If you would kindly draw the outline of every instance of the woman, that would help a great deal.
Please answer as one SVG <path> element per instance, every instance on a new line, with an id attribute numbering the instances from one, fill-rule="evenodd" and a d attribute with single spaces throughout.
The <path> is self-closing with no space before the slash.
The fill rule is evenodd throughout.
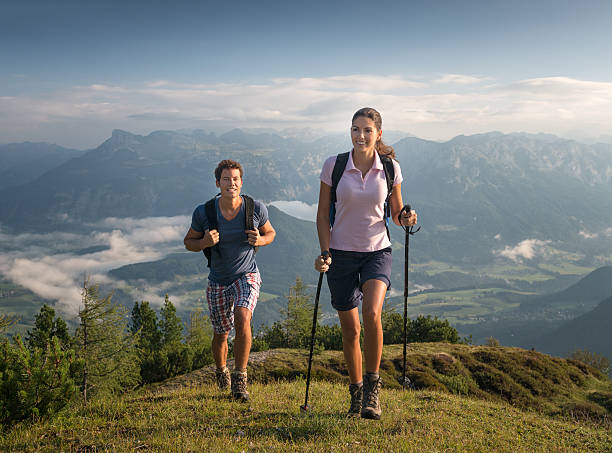
<path id="1" fill-rule="evenodd" d="M 337 310 L 342 331 L 344 357 L 349 371 L 351 403 L 347 416 L 380 419 L 379 393 L 381 384 L 379 373 L 383 341 L 381 314 L 386 291 L 390 285 L 391 261 L 391 244 L 385 222 L 385 201 L 388 195 L 387 178 L 383 161 L 390 157 L 394 172 L 392 190 L 389 201 L 391 217 L 397 225 L 415 225 L 418 217 L 414 211 L 400 213 L 403 205 L 401 193 L 401 170 L 392 148 L 382 142 L 382 120 L 380 114 L 372 108 L 362 108 L 355 113 L 352 120 L 351 135 L 353 147 L 336 189 L 335 215 L 332 229 L 330 225 L 330 209 L 332 201 L 332 172 L 338 156 L 327 158 L 322 170 L 317 217 L 317 227 L 321 253 L 315 261 L 315 269 L 320 272 L 326 272 L 331 295 L 332 306 Z M 366 374 L 362 377 L 362 354 L 360 346 L 360 321 L 358 308 L 361 302 L 364 330 L 364 350 Z"/>

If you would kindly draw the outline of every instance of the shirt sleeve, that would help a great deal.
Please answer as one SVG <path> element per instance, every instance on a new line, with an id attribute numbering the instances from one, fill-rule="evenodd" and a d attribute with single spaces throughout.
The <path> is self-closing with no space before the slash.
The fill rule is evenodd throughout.
<path id="1" fill-rule="evenodd" d="M 394 186 L 401 184 L 403 180 L 403 178 L 400 165 L 399 164 L 396 160 L 393 160 L 394 172 L 395 173 L 393 185 Z"/>
<path id="2" fill-rule="evenodd" d="M 204 205 L 200 205 L 193 211 L 192 219 L 191 228 L 195 231 L 202 233 L 206 231 L 209 227 L 208 221 L 206 216 L 205 211 Z"/>
<path id="3" fill-rule="evenodd" d="M 268 211 L 265 205 L 259 201 L 254 201 L 254 224 L 256 228 L 262 227 L 269 219 Z"/>
<path id="4" fill-rule="evenodd" d="M 332 185 L 332 175 L 337 156 L 330 156 L 325 162 L 322 169 L 320 176 L 320 180 L 327 185 L 331 187 Z"/>

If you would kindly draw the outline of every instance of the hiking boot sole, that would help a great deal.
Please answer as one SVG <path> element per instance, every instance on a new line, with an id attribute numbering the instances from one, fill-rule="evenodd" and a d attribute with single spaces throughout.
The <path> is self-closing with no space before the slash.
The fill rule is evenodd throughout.
<path id="1" fill-rule="evenodd" d="M 360 415 L 361 415 L 361 418 L 368 419 L 376 420 L 380 420 L 381 414 L 370 410 L 366 410 L 368 411 L 362 411 Z"/>
<path id="2" fill-rule="evenodd" d="M 249 400 L 249 394 L 233 394 L 232 397 L 235 400 L 241 402 L 248 402 Z"/>

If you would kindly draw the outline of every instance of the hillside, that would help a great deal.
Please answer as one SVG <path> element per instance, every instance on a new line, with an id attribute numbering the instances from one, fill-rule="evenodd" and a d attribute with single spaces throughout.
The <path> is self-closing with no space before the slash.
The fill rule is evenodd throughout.
<path id="1" fill-rule="evenodd" d="M 59 146 L 47 143 L 37 143 L 25 142 L 0 145 L 0 190 L 5 188 L 29 183 L 42 175 L 48 171 L 62 164 L 71 159 L 79 156 L 85 153 L 85 151 L 64 148 Z"/>
<path id="2" fill-rule="evenodd" d="M 565 290 L 551 294 L 530 298 L 521 304 L 520 309 L 525 312 L 536 313 L 565 310 L 574 311 L 585 311 L 592 308 L 599 302 L 612 294 L 612 266 L 603 266 L 590 273 L 576 283 L 570 286 Z"/>
<path id="3" fill-rule="evenodd" d="M 596 308 L 581 316 L 567 322 L 548 334 L 544 335 L 535 342 L 540 350 L 553 354 L 566 355 L 578 349 L 586 350 L 604 355 L 608 358 L 612 358 L 612 296 L 598 304 Z"/>
<path id="4" fill-rule="evenodd" d="M 598 351 L 606 350 L 605 356 L 612 356 L 606 336 L 603 332 L 610 329 L 584 331 L 582 328 L 572 328 L 585 325 L 573 321 L 578 317 L 586 316 L 594 321 L 597 315 L 590 314 L 597 304 L 612 295 L 612 266 L 604 266 L 589 273 L 562 291 L 541 295 L 515 295 L 511 297 L 513 303 L 513 307 L 483 317 L 484 321 L 471 325 L 463 325 L 459 330 L 472 334 L 476 343 L 483 343 L 488 337 L 493 336 L 505 345 L 529 348 L 534 347 L 539 350 L 564 355 L 580 346 L 571 347 L 574 341 L 578 344 L 578 338 L 589 334 L 591 339 L 588 343 Z M 544 340 L 562 325 L 564 334 L 563 339 L 560 344 L 566 345 L 560 349 L 553 348 L 553 340 Z M 604 309 L 601 313 L 606 320 Z"/>
<path id="5" fill-rule="evenodd" d="M 417 390 L 430 390 L 461 395 L 489 401 L 505 402 L 519 408 L 533 410 L 552 416 L 562 414 L 573 408 L 589 408 L 590 416 L 601 417 L 607 420 L 612 416 L 612 384 L 608 378 L 597 371 L 579 362 L 553 357 L 539 352 L 517 348 L 494 347 L 439 343 L 410 343 L 407 352 L 407 375 Z M 249 375 L 251 380 L 267 384 L 280 380 L 305 377 L 308 355 L 306 351 L 290 349 L 277 349 L 252 353 L 249 361 Z M 341 351 L 324 351 L 313 358 L 312 375 L 315 379 L 347 384 L 348 380 Z M 384 345 L 380 372 L 385 389 L 401 389 L 402 365 L 402 345 Z M 212 365 L 152 386 L 159 391 L 192 386 L 202 382 L 214 383 L 214 369 Z"/>
<path id="6" fill-rule="evenodd" d="M 292 372 L 291 365 L 303 374 L 307 352 L 272 351 L 257 364 L 255 357 L 250 366 L 260 371 L 269 366 L 274 373 L 265 385 L 261 378 L 251 385 L 251 402 L 247 405 L 239 404 L 220 394 L 208 378 L 206 370 L 158 386 L 95 402 L 86 407 L 71 408 L 52 420 L 15 426 L 0 438 L 0 449 L 8 451 L 20 450 L 39 451 L 253 451 L 293 451 L 324 452 L 385 451 L 422 452 L 455 451 L 459 452 L 492 451 L 532 452 L 536 451 L 603 452 L 610 451 L 612 433 L 609 416 L 601 414 L 601 405 L 583 400 L 587 394 L 601 402 L 604 393 L 610 399 L 609 381 L 602 382 L 589 370 L 576 364 L 553 361 L 540 354 L 517 350 L 509 352 L 527 356 L 550 371 L 562 367 L 571 374 L 556 375 L 573 390 L 566 398 L 575 400 L 555 416 L 504 402 L 504 397 L 483 398 L 429 390 L 406 391 L 385 387 L 381 393 L 383 415 L 380 421 L 344 418 L 347 401 L 346 383 L 321 378 L 325 372 L 339 367 L 336 356 L 325 353 L 315 357 L 316 378 L 311 384 L 308 413 L 301 412 L 299 408 L 304 401 L 304 379 L 288 380 L 281 378 L 283 368 L 287 378 Z M 447 349 L 448 345 L 411 345 L 411 357 L 421 355 L 433 359 Z M 490 354 L 497 351 L 483 348 L 454 349 L 448 354 Z M 401 346 L 385 350 L 384 355 L 393 359 L 401 355 Z M 609 389 L 588 390 L 593 385 Z M 569 383 L 569 375 L 581 383 Z"/>

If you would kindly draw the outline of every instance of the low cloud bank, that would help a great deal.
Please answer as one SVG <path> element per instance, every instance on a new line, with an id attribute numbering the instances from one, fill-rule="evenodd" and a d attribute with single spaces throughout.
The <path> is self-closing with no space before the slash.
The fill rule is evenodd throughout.
<path id="1" fill-rule="evenodd" d="M 546 241 L 535 239 L 527 239 L 520 242 L 515 247 L 507 246 L 502 250 L 493 251 L 494 255 L 507 258 L 515 262 L 520 262 L 524 259 L 530 260 L 545 253 L 546 245 L 552 241 Z"/>
<path id="2" fill-rule="evenodd" d="M 191 220 L 186 215 L 173 217 L 155 217 L 143 219 L 120 218 L 108 218 L 93 226 L 90 235 L 69 234 L 60 232 L 41 234 L 24 234 L 13 236 L 0 232 L 0 273 L 9 280 L 30 290 L 41 297 L 57 301 L 56 307 L 65 314 L 72 315 L 77 314 L 81 298 L 80 289 L 85 275 L 89 276 L 94 282 L 102 284 L 113 282 L 106 274 L 108 270 L 128 264 L 160 259 L 168 254 L 183 249 L 182 240 Z M 78 249 L 86 249 L 93 246 L 104 246 L 103 250 L 80 254 Z"/>

